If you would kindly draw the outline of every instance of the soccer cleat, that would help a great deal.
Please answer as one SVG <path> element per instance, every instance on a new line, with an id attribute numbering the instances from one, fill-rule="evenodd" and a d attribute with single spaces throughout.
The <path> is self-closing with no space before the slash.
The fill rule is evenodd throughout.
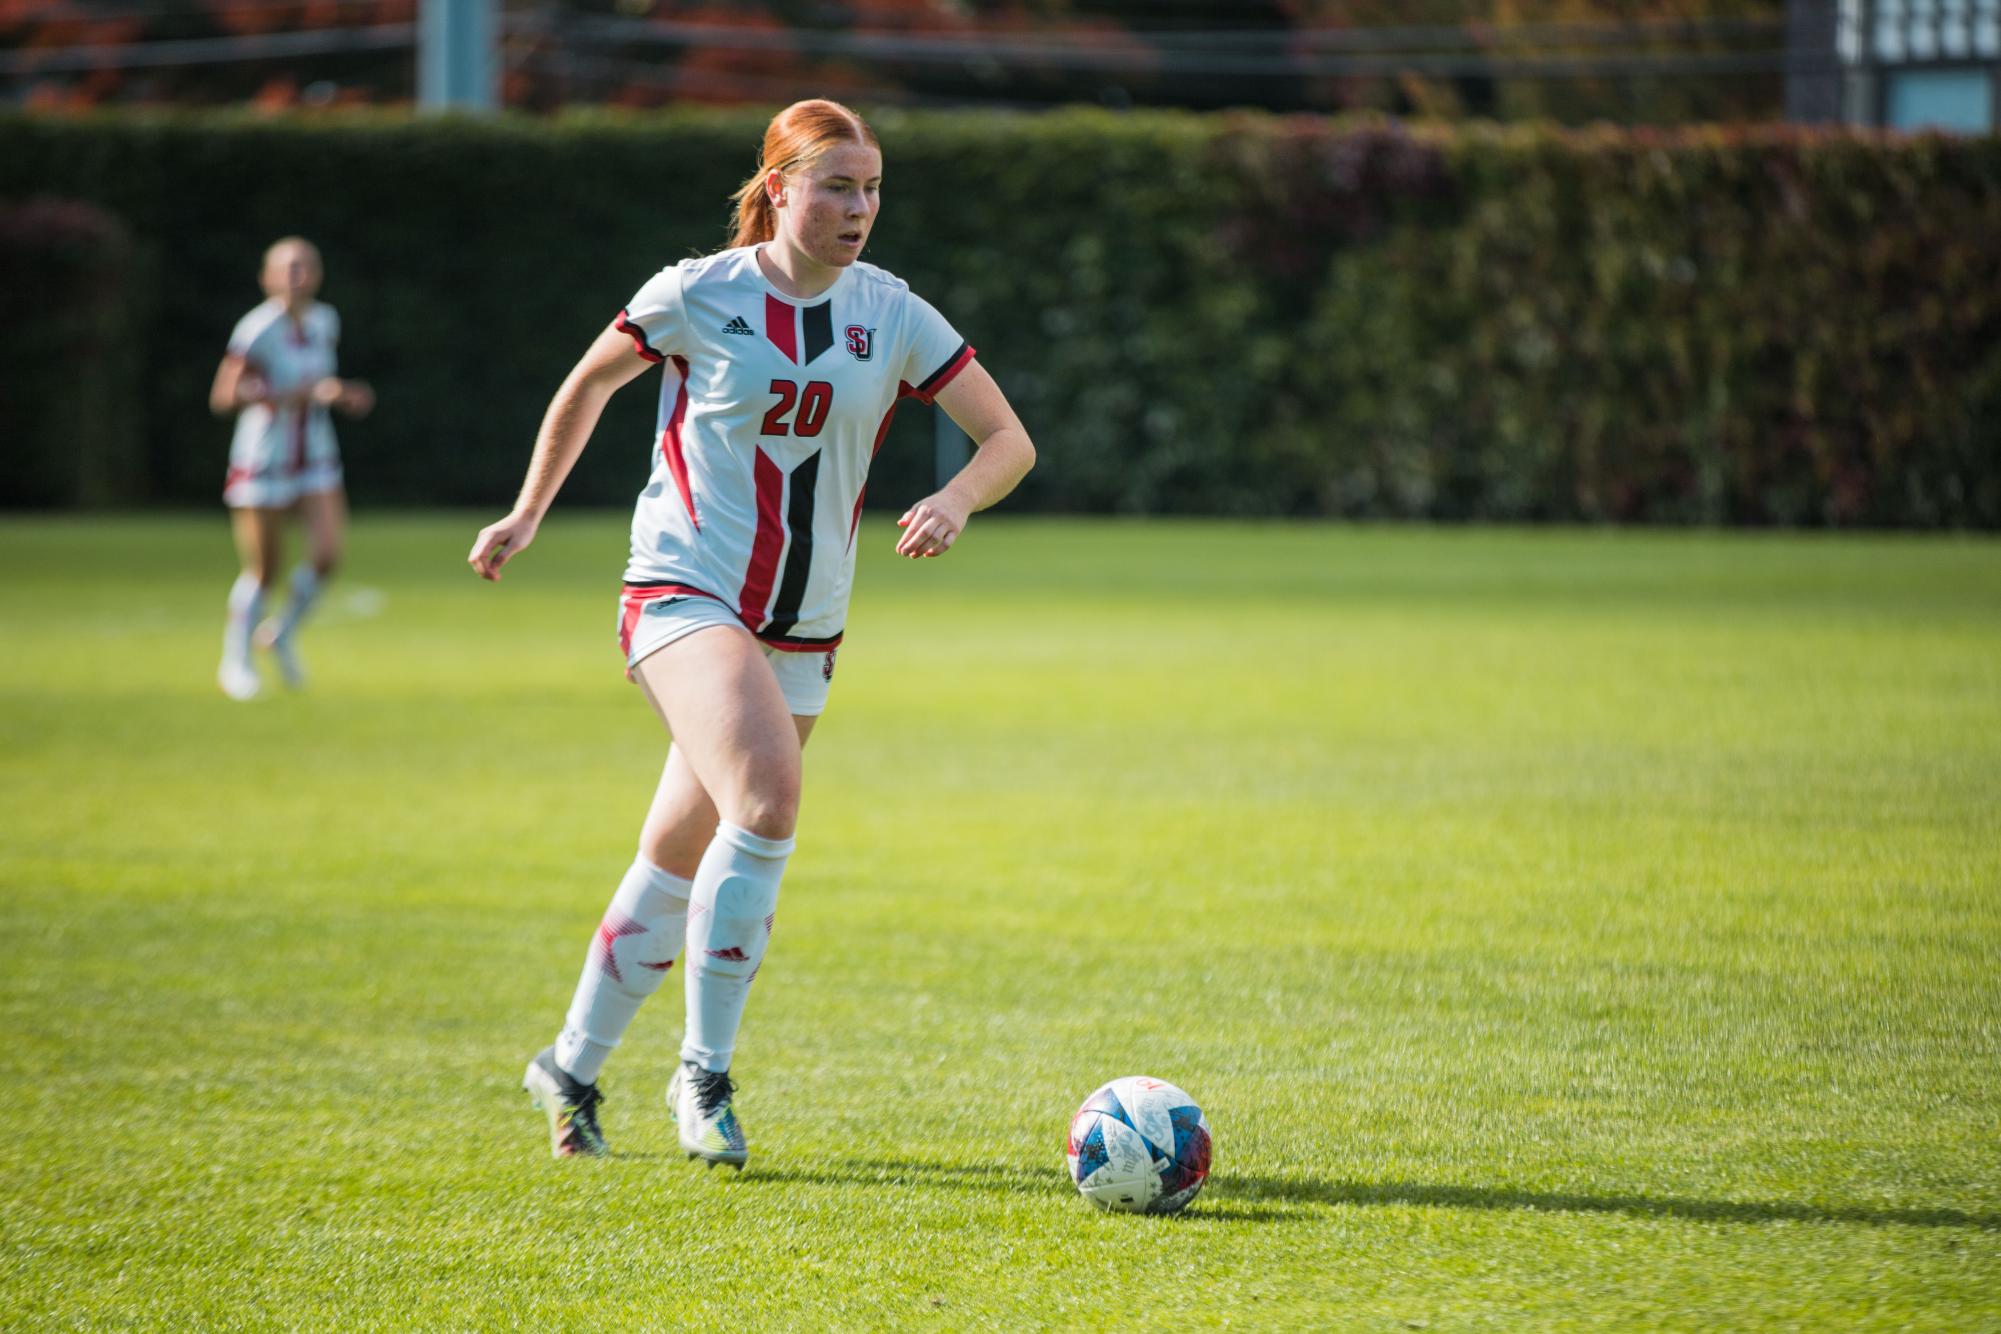
<path id="1" fill-rule="evenodd" d="M 261 681 L 253 665 L 246 661 L 225 657 L 219 666 L 217 678 L 221 690 L 233 700 L 244 701 L 256 698 L 261 690 Z"/>
<path id="2" fill-rule="evenodd" d="M 747 1160 L 747 1145 L 731 1104 L 735 1087 L 726 1072 L 710 1072 L 691 1062 L 683 1062 L 675 1073 L 665 1094 L 670 1118 L 677 1122 L 679 1143 L 690 1159 L 701 1157 L 711 1168 L 719 1162 L 740 1170 Z"/>
<path id="3" fill-rule="evenodd" d="M 266 621 L 256 630 L 255 641 L 257 645 L 271 653 L 285 683 L 290 689 L 302 689 L 306 683 L 306 676 L 297 648 L 294 635 L 279 632 L 279 623 L 275 619 Z"/>
<path id="4" fill-rule="evenodd" d="M 547 1114 L 550 1128 L 552 1156 L 559 1158 L 576 1156 L 603 1157 L 610 1151 L 598 1124 L 597 1109 L 603 1098 L 596 1084 L 582 1084 L 557 1065 L 553 1045 L 540 1052 L 525 1068 L 522 1087 L 530 1094 L 533 1105 Z"/>

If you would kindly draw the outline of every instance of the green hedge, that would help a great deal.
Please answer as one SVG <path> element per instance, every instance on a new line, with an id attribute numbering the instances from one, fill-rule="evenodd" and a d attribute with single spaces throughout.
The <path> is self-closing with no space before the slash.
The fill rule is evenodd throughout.
<path id="1" fill-rule="evenodd" d="M 142 495 L 136 317 L 143 308 L 132 240 L 125 227 L 104 210 L 83 202 L 40 199 L 0 205 L 0 420 L 8 446 L 3 496 L 21 503 L 46 505 L 119 503 Z"/>
<path id="2" fill-rule="evenodd" d="M 1081 112 L 1036 116 L 883 113 L 874 118 L 887 148 L 885 212 L 869 258 L 911 279 L 979 346 L 1042 449 L 1020 505 L 1077 510 L 1933 526 L 2001 524 L 2001 141 L 1794 131 L 1566 132 L 1543 128 L 1413 131 L 1377 123 Z M 213 501 L 228 431 L 205 411 L 205 389 L 231 323 L 257 299 L 253 273 L 263 245 L 290 231 L 319 241 L 345 325 L 344 365 L 377 383 L 377 416 L 342 429 L 352 491 L 359 501 L 502 504 L 512 493 L 547 394 L 609 315 L 659 265 L 722 243 L 726 193 L 751 169 L 761 115 L 682 112 L 662 117 L 486 121 L 161 115 L 82 119 L 0 118 L 0 200 L 85 200 L 122 218 L 136 240 L 123 310 L 142 380 L 144 453 L 124 494 L 162 501 Z M 623 393 L 570 487 L 574 499 L 623 504 L 638 486 L 650 435 L 650 394 Z M 931 454 L 922 410 L 901 419 L 870 496 L 899 506 L 927 485 Z M 0 365 L 7 401 L 47 386 L 43 373 Z"/>

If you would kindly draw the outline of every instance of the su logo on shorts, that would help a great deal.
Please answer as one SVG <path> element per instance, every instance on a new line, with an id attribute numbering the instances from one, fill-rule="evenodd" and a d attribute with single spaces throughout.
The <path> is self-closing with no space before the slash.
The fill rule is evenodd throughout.
<path id="1" fill-rule="evenodd" d="M 874 329 L 851 323 L 845 330 L 846 348 L 856 360 L 866 361 L 872 359 Z"/>
<path id="2" fill-rule="evenodd" d="M 823 680 L 830 683 L 834 670 L 836 650 L 830 649 L 825 655 L 822 670 Z"/>

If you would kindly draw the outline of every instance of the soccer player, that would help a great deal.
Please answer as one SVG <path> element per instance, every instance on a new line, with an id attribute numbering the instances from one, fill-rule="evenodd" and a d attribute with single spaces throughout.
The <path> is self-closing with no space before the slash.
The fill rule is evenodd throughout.
<path id="1" fill-rule="evenodd" d="M 965 532 L 969 516 L 1007 495 L 1033 464 L 1034 448 L 1003 394 L 953 327 L 901 280 L 858 259 L 877 217 L 883 161 L 875 135 L 853 111 L 815 99 L 782 110 L 766 129 L 759 168 L 737 193 L 737 226 L 730 248 L 668 267 L 649 279 L 572 370 L 550 403 L 514 510 L 478 533 L 468 563 L 490 581 L 527 546 L 614 391 L 653 365 L 662 369 L 652 473 L 636 504 L 617 630 L 629 674 L 672 737 L 635 857 L 597 928 L 560 1035 L 528 1064 L 523 1084 L 548 1118 L 556 1156 L 606 1154 L 598 1117 L 600 1068 L 686 945 L 684 1038 L 667 1101 L 687 1155 L 741 1167 L 748 1155 L 729 1073 L 745 1002 L 773 931 L 781 877 L 794 847 L 803 747 L 826 703 L 845 620 L 866 473 L 901 398 L 937 403 L 978 443 L 971 461 L 943 489 L 909 507 L 895 551 L 911 559 L 943 556 Z"/>
<path id="2" fill-rule="evenodd" d="M 341 553 L 345 511 L 342 472 L 329 409 L 360 418 L 370 412 L 375 398 L 367 383 L 335 374 L 340 321 L 333 308 L 315 300 L 323 275 L 318 249 L 300 237 L 287 237 L 271 245 L 264 257 L 259 281 L 267 299 L 237 322 L 211 388 L 210 406 L 217 415 L 237 414 L 223 501 L 230 509 L 241 571 L 230 592 L 218 683 L 230 698 L 247 701 L 260 693 L 261 683 L 251 652 L 253 639 L 272 653 L 288 686 L 303 686 L 304 675 L 296 644 L 298 630 Z M 281 559 L 284 518 L 296 508 L 308 532 L 309 558 L 292 571 L 290 597 L 281 614 L 260 623 L 267 590 L 275 582 Z"/>

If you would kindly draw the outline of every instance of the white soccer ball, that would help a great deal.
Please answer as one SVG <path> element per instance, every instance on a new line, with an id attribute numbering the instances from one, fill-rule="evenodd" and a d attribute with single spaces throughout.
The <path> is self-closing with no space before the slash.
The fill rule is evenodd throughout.
<path id="1" fill-rule="evenodd" d="M 1112 1080 L 1088 1097 L 1071 1121 L 1066 1147 L 1071 1177 L 1083 1197 L 1103 1208 L 1133 1212 L 1172 1213 L 1186 1206 L 1200 1191 L 1209 1173 L 1212 1137 L 1205 1115 L 1189 1096 L 1174 1085 L 1143 1075 Z"/>

